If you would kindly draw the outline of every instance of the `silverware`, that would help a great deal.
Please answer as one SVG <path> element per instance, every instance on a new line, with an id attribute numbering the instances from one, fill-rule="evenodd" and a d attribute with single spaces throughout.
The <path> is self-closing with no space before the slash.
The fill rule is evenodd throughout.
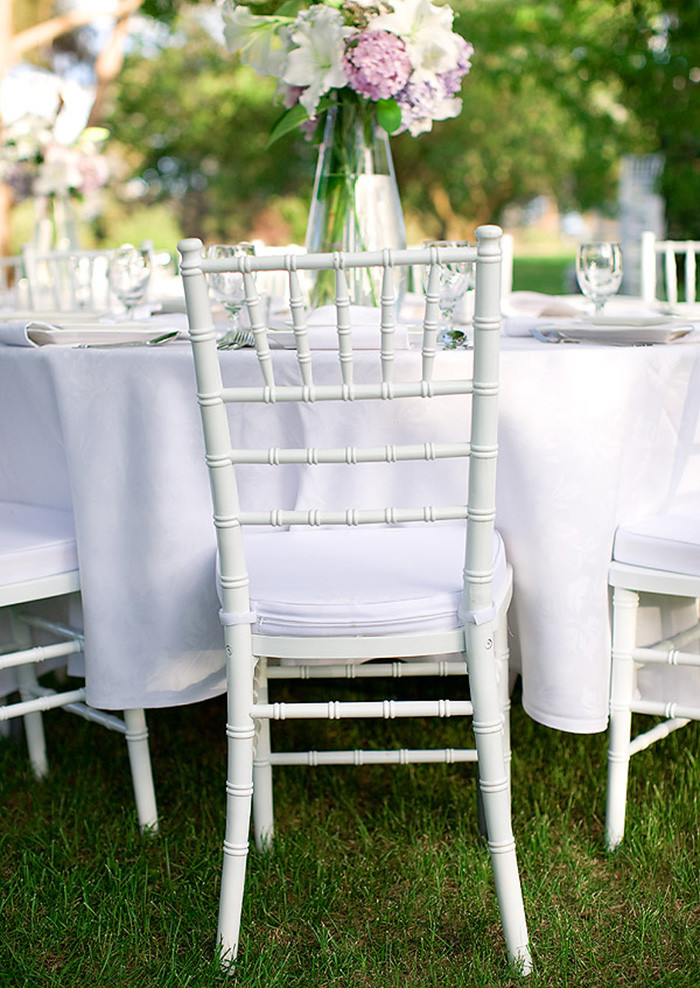
<path id="1" fill-rule="evenodd" d="M 85 343 L 77 344 L 74 348 L 106 348 L 145 347 L 153 347 L 158 346 L 171 340 L 178 336 L 179 330 L 173 330 L 153 338 L 145 340 L 133 340 L 118 342 L 92 343 Z"/>
<path id="2" fill-rule="evenodd" d="M 531 335 L 540 342 L 556 344 L 564 342 L 579 342 L 567 338 L 557 331 L 543 331 L 532 327 L 530 330 Z"/>
<path id="3" fill-rule="evenodd" d="M 249 330 L 240 329 L 227 332 L 217 343 L 217 349 L 236 349 L 255 346 L 255 341 L 253 332 Z"/>

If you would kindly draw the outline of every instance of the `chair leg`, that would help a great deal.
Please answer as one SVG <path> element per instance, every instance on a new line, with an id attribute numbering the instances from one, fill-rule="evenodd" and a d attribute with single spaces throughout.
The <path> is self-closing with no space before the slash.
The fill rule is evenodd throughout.
<path id="1" fill-rule="evenodd" d="M 23 721 L 28 752 L 33 772 L 36 778 L 40 780 L 46 777 L 48 773 L 48 764 L 42 713 L 37 711 L 23 715 Z M 16 671 L 20 696 L 22 701 L 32 700 L 36 695 L 31 688 L 37 684 L 34 666 L 18 666 Z"/>
<path id="2" fill-rule="evenodd" d="M 610 715 L 608 757 L 608 775 L 605 836 L 607 848 L 612 851 L 621 841 L 624 833 L 632 719 L 631 704 L 635 675 L 632 655 L 635 645 L 639 598 L 637 593 L 616 586 L 613 595 L 611 682 L 610 695 Z"/>
<path id="3" fill-rule="evenodd" d="M 511 700 L 510 696 L 511 684 L 509 676 L 509 666 L 510 654 L 508 644 L 508 628 L 505 614 L 494 629 L 494 637 L 496 648 L 498 684 L 503 717 L 504 735 L 504 757 L 509 789 L 509 799 L 511 795 L 511 743 L 510 720 Z"/>
<path id="4" fill-rule="evenodd" d="M 126 738 L 139 825 L 142 832 L 156 833 L 158 829 L 158 818 L 150 755 L 146 717 L 143 709 L 125 709 L 124 720 L 126 727 Z"/>
<path id="5" fill-rule="evenodd" d="M 497 895 L 508 955 L 523 976 L 531 970 L 531 960 L 528 943 L 528 936 L 510 814 L 510 798 L 504 750 L 504 730 L 499 688 L 495 673 L 495 647 L 492 629 L 489 625 L 469 625 L 466 630 L 470 684 L 474 713 L 474 730 L 478 756 L 479 774 L 490 851 Z"/>
<path id="6" fill-rule="evenodd" d="M 227 713 L 227 746 L 226 823 L 217 938 L 222 968 L 232 974 L 238 950 L 246 869 L 249 845 L 248 839 L 253 795 L 253 763 L 255 736 L 255 725 L 250 713 L 253 702 L 253 659 L 244 647 L 239 647 L 234 634 L 230 640 L 227 633 L 226 649 L 228 666 Z M 233 663 L 241 670 L 241 675 L 234 675 Z"/>
<path id="7" fill-rule="evenodd" d="M 43 721 L 41 711 L 23 715 L 23 719 L 27 747 L 31 765 L 36 779 L 44 779 L 48 773 L 48 764 Z M 33 699 L 36 695 L 33 691 L 33 687 L 37 685 L 36 674 L 34 664 L 18 666 L 16 670 L 19 691 L 22 702 Z M 15 614 L 10 609 L 10 620 L 12 635 L 18 649 L 22 650 L 30 648 L 32 644 L 30 631 L 26 625 L 17 619 Z"/>
<path id="8" fill-rule="evenodd" d="M 267 718 L 256 721 L 256 738 L 253 768 L 253 825 L 256 847 L 260 850 L 264 850 L 271 845 L 274 835 L 273 799 L 270 728 L 270 722 Z M 260 658 L 256 667 L 254 691 L 257 703 L 267 704 L 269 695 L 267 673 L 267 659 Z"/>

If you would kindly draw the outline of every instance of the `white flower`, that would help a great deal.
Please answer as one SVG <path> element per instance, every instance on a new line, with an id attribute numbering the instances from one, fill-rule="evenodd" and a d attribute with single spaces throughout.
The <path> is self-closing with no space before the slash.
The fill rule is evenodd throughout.
<path id="1" fill-rule="evenodd" d="M 64 146 L 55 144 L 46 149 L 44 159 L 39 168 L 33 191 L 35 195 L 50 195 L 54 194 L 65 195 L 72 189 L 80 190 L 82 183 L 82 177 L 79 167 L 79 158 L 75 151 Z"/>
<path id="2" fill-rule="evenodd" d="M 299 100 L 311 118 L 315 115 L 320 97 L 331 89 L 345 86 L 347 82 L 343 66 L 344 42 L 347 37 L 356 32 L 354 28 L 345 26 L 341 15 L 336 9 L 324 6 L 316 6 L 299 14 L 291 39 L 295 47 L 289 52 L 282 79 L 287 85 L 306 87 Z"/>
<path id="3" fill-rule="evenodd" d="M 276 17 L 258 16 L 251 14 L 248 7 L 228 3 L 223 6 L 224 36 L 228 48 L 239 55 L 242 63 L 249 66 L 260 75 L 279 77 L 283 67 L 285 55 L 276 33 L 284 19 Z"/>
<path id="4" fill-rule="evenodd" d="M 373 30 L 387 30 L 401 37 L 405 44 L 414 69 L 412 80 L 417 82 L 434 80 L 438 74 L 452 70 L 458 62 L 462 48 L 461 38 L 452 31 L 453 11 L 449 6 L 436 6 L 428 0 L 393 0 L 394 11 L 372 19 L 371 26 Z"/>

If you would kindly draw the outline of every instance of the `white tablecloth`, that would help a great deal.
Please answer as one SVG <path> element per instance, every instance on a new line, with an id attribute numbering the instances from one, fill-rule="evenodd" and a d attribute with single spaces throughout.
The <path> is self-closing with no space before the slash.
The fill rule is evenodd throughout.
<path id="1" fill-rule="evenodd" d="M 155 349 L 100 350 L 0 348 L 0 498 L 69 507 L 75 512 L 82 578 L 88 700 L 97 707 L 115 708 L 180 704 L 208 698 L 225 689 L 214 577 L 215 543 L 190 351 L 186 342 Z M 578 732 L 602 731 L 607 725 L 608 664 L 608 603 L 606 572 L 615 526 L 700 495 L 699 415 L 700 395 L 700 345 L 682 344 L 636 348 L 545 344 L 527 339 L 503 339 L 498 521 L 516 577 L 512 619 L 514 663 L 522 669 L 524 707 L 533 718 L 551 727 Z M 345 467 L 322 468 L 323 487 L 309 469 L 281 475 L 279 468 L 247 467 L 243 498 L 272 506 L 275 484 L 288 506 L 304 506 L 333 490 L 349 501 L 376 504 L 379 466 L 362 466 L 354 490 Z M 248 440 L 267 446 L 291 435 L 295 443 L 344 445 L 343 429 L 324 406 L 310 406 L 303 417 L 287 406 L 250 408 L 238 415 L 237 426 Z M 399 403 L 360 403 L 351 410 L 364 433 L 381 443 L 390 418 L 406 416 Z M 421 419 L 438 418 L 445 437 L 464 434 L 459 399 L 448 398 L 419 405 Z M 394 493 L 397 503 L 425 504 L 419 467 L 405 463 Z M 230 382 L 256 374 L 252 352 L 235 350 L 224 355 Z M 461 490 L 464 467 L 444 460 L 439 466 L 446 489 Z M 449 363 L 471 361 L 467 352 L 440 353 L 442 373 L 453 375 Z M 279 350 L 274 357 L 293 374 L 293 355 Z M 397 355 L 397 372 L 419 354 L 406 350 Z M 378 354 L 367 352 L 357 366 L 376 365 Z"/>

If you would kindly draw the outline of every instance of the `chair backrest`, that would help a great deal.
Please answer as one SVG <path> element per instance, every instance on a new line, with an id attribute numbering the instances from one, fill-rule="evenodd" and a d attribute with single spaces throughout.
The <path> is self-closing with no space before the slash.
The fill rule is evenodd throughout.
<path id="1" fill-rule="evenodd" d="M 29 306 L 28 286 L 25 274 L 24 258 L 19 255 L 0 258 L 0 306 L 9 306 L 19 308 L 24 308 Z"/>
<path id="2" fill-rule="evenodd" d="M 238 257 L 222 260 L 204 259 L 201 241 L 191 238 L 180 243 L 181 265 L 218 538 L 224 610 L 228 613 L 248 613 L 249 605 L 241 525 L 292 526 L 430 524 L 442 520 L 467 520 L 464 606 L 467 614 L 481 614 L 490 610 L 497 442 L 500 306 L 501 230 L 493 225 L 477 229 L 477 247 L 416 249 L 399 251 Z M 262 509 L 240 505 L 236 477 L 238 464 L 268 464 L 275 470 L 287 464 L 308 470 L 322 469 L 324 464 L 384 464 L 388 470 L 400 468 L 402 460 L 423 460 L 429 469 L 437 460 L 468 456 L 468 494 L 459 504 L 324 508 Z M 394 416 L 403 436 L 399 444 L 288 448 L 233 448 L 227 404 L 295 404 L 289 415 L 322 416 L 326 402 L 334 405 L 334 415 L 351 414 L 352 405 L 371 401 L 400 403 Z M 258 384 L 242 380 L 233 386 L 223 386 L 221 351 L 217 349 L 206 276 L 221 271 L 241 272 L 245 283 L 246 306 L 255 343 Z M 436 353 L 439 324 L 439 261 L 476 264 L 473 373 L 466 354 Z M 396 297 L 394 271 L 411 265 L 429 268 L 420 346 L 400 360 L 401 374 L 395 375 Z M 372 268 L 381 275 L 382 291 L 377 323 L 375 354 L 354 351 L 347 278 L 357 268 Z M 301 272 L 331 272 L 335 279 L 335 354 L 313 349 L 299 278 Z M 466 414 L 462 442 L 426 442 L 425 421 L 417 408 L 411 418 L 404 401 L 424 402 L 450 395 L 468 396 L 471 402 L 471 426 Z M 275 332 L 267 330 L 255 274 L 269 271 L 286 272 L 291 319 L 288 337 L 297 359 L 269 348 Z M 407 421 L 421 431 L 420 441 L 406 443 Z M 241 367 L 242 351 L 228 355 Z M 337 381 L 329 384 L 329 363 Z M 227 375 L 236 369 L 227 363 Z M 359 444 L 364 437 L 353 433 Z"/>
<path id="3" fill-rule="evenodd" d="M 30 299 L 33 308 L 67 311 L 79 308 L 106 309 L 110 307 L 110 296 L 108 278 L 109 259 L 113 251 L 106 249 L 83 250 L 79 249 L 40 251 L 30 245 L 22 249 Z"/>
<path id="4" fill-rule="evenodd" d="M 681 301 L 692 303 L 696 302 L 697 270 L 697 256 L 700 252 L 700 241 L 688 241 L 658 240 L 653 232 L 647 231 L 642 234 L 641 247 L 641 293 L 644 301 L 652 302 L 660 298 L 674 305 Z M 683 298 L 679 289 L 683 284 Z M 659 279 L 659 268 L 663 274 Z"/>

